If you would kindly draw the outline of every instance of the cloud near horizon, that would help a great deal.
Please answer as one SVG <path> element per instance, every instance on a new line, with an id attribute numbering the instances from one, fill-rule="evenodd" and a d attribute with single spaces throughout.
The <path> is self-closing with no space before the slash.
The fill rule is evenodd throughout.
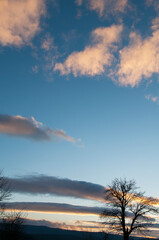
<path id="1" fill-rule="evenodd" d="M 0 44 L 3 46 L 11 46 L 9 45 L 17 46 L 21 46 L 21 45 L 30 43 L 30 42 L 35 35 L 40 29 L 40 18 L 45 15 L 46 8 L 45 4 L 45 0 L 27 0 L 23 1 L 17 0 L 4 0 L 0 1 L 0 14 L 1 18 L 0 25 Z"/>
<path id="2" fill-rule="evenodd" d="M 69 142 L 75 143 L 81 140 L 77 140 L 72 137 L 67 135 L 64 130 L 60 130 L 52 129 L 48 127 L 43 125 L 43 123 L 37 121 L 34 117 L 26 118 L 19 115 L 17 116 L 6 115 L 0 114 L 0 134 L 6 134 L 12 136 L 28 138 L 38 141 L 51 141 L 53 137 L 53 139 L 61 139 L 65 140 Z"/>
<path id="3" fill-rule="evenodd" d="M 92 44 L 86 46 L 84 50 L 78 52 L 74 52 L 68 56 L 64 63 L 56 63 L 54 69 L 54 71 L 60 71 L 61 75 L 66 75 L 71 73 L 76 77 L 82 75 L 94 76 L 97 75 L 101 74 L 105 72 L 105 68 L 106 66 L 110 66 L 114 58 L 113 54 L 111 53 L 116 50 L 116 46 L 115 44 L 119 41 L 121 32 L 123 28 L 122 25 L 113 25 L 109 27 L 101 27 L 94 30 L 91 35 L 91 40 Z"/>
<path id="4" fill-rule="evenodd" d="M 127 7 L 128 1 L 126 0 L 85 0 L 87 1 L 80 0 L 76 0 L 77 5 L 80 6 L 85 3 L 88 9 L 96 11 L 99 15 L 101 18 L 103 15 L 107 15 L 111 14 L 115 15 L 115 14 L 120 12 L 122 13 L 124 12 L 126 7 Z"/>
<path id="5" fill-rule="evenodd" d="M 47 194 L 61 196 L 67 196 L 71 197 L 87 199 L 100 201 L 104 201 L 104 195 L 105 187 L 101 185 L 83 181 L 79 181 L 67 179 L 63 179 L 51 176 L 41 175 L 31 175 L 29 176 L 22 177 L 16 178 L 8 178 L 8 179 L 11 184 L 13 192 L 19 193 L 38 194 Z"/>
<path id="6" fill-rule="evenodd" d="M 159 74 L 159 37 L 158 39 L 159 33 L 159 18 L 157 18 L 153 20 L 152 27 L 152 35 L 144 39 L 141 36 L 141 35 L 135 32 L 131 32 L 129 36 L 130 40 L 130 44 L 126 47 L 125 47 L 121 50 L 120 51 L 120 59 L 119 68 L 117 74 L 119 83 L 124 86 L 128 86 L 129 85 L 132 87 L 139 85 L 143 78 L 146 79 L 150 78 L 154 73 L 155 73 Z"/>
<path id="7" fill-rule="evenodd" d="M 5 203 L 5 204 L 7 211 L 10 210 L 14 209 L 15 210 L 19 210 L 33 212 L 51 213 L 58 214 L 71 214 L 94 215 L 99 215 L 104 209 L 105 208 L 97 207 L 91 207 L 74 205 L 62 203 L 58 203 L 42 202 L 14 202 L 10 203 Z M 109 214 L 109 211 L 108 212 Z M 110 213 L 111 215 L 111 212 Z"/>
<path id="8" fill-rule="evenodd" d="M 62 222 L 50 221 L 43 219 L 24 218 L 23 218 L 24 222 L 22 223 L 25 225 L 42 226 L 45 226 L 51 228 L 59 228 L 65 230 L 87 231 L 92 231 L 93 229 L 97 231 L 103 229 L 103 224 L 101 222 L 93 221 L 76 221 L 72 220 L 66 223 L 67 222 Z"/>

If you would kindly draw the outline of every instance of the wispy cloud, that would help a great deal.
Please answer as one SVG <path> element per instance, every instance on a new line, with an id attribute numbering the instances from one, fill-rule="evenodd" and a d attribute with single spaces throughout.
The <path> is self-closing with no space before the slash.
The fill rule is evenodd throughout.
<path id="1" fill-rule="evenodd" d="M 0 44 L 4 46 L 12 45 L 16 46 L 20 46 L 23 44 L 28 44 L 30 41 L 40 29 L 40 19 L 45 13 L 45 0 L 27 0 L 23 1 L 17 0 L 4 0 L 0 1 L 0 14 L 1 18 L 0 25 Z"/>
<path id="2" fill-rule="evenodd" d="M 159 97 L 157 96 L 153 96 L 150 94 L 149 94 L 144 97 L 148 100 L 151 100 L 153 102 L 158 102 Z"/>
<path id="3" fill-rule="evenodd" d="M 45 226 L 51 228 L 58 228 L 66 230 L 86 231 L 88 232 L 88 233 L 84 233 L 89 236 L 89 234 L 90 230 L 91 232 L 94 231 L 105 230 L 102 228 L 104 228 L 103 224 L 99 222 L 93 221 L 92 222 L 88 221 L 74 221 L 72 220 L 66 223 L 67 222 L 62 222 L 48 221 L 44 219 L 38 219 L 26 218 L 22 218 L 24 219 L 24 223 L 22 224 L 26 225 L 41 226 Z M 74 233 L 72 232 L 71 232 L 72 234 Z"/>
<path id="4" fill-rule="evenodd" d="M 128 1 L 126 0 L 88 0 L 84 1 L 80 0 L 76 0 L 77 5 L 81 6 L 84 3 L 86 3 L 87 7 L 91 10 L 92 10 L 96 11 L 99 15 L 100 17 L 104 15 L 115 14 L 119 12 L 124 12 L 126 7 L 128 3 Z"/>
<path id="5" fill-rule="evenodd" d="M 60 130 L 52 129 L 46 126 L 42 123 L 37 121 L 34 117 L 27 118 L 20 116 L 16 116 L 4 115 L 0 114 L 0 133 L 2 134 L 6 134 L 12 136 L 22 137 L 26 138 L 30 138 L 34 140 L 41 141 L 45 140 L 46 141 L 50 141 L 53 139 L 61 139 L 74 143 L 81 141 L 76 139 L 66 134 L 64 130 Z"/>
<path id="6" fill-rule="evenodd" d="M 120 61 L 119 68 L 117 73 L 120 84 L 125 86 L 129 85 L 133 87 L 139 84 L 143 78 L 149 79 L 154 73 L 159 73 L 159 49 L 158 51 L 159 39 L 158 37 L 159 33 L 159 19 L 157 18 L 153 21 L 152 28 L 152 36 L 150 36 L 144 39 L 142 39 L 141 35 L 135 32 L 131 32 L 130 35 L 130 42 L 129 46 L 123 48 L 120 52 Z"/>
<path id="7" fill-rule="evenodd" d="M 7 179 L 11 182 L 13 190 L 13 191 L 19 193 L 40 194 L 50 194 L 62 196 L 66 196 L 78 198 L 90 199 L 94 200 L 103 201 L 104 199 L 104 195 L 105 187 L 101 185 L 83 181 L 79 181 L 68 179 L 63 179 L 55 177 L 43 175 L 30 175 L 32 176 L 28 176 L 16 178 L 11 178 Z"/>
<path id="8" fill-rule="evenodd" d="M 158 13 L 159 7 L 159 1 L 157 0 L 146 0 L 147 5 L 149 6 L 153 6 Z"/>
<path id="9" fill-rule="evenodd" d="M 68 56 L 64 63 L 56 63 L 54 68 L 54 72 L 55 71 L 59 70 L 62 75 L 69 74 L 72 72 L 75 77 L 79 75 L 86 75 L 93 76 L 104 73 L 105 69 L 106 66 L 110 66 L 112 62 L 114 57 L 112 53 L 112 52 L 116 50 L 115 42 L 116 44 L 119 40 L 122 29 L 122 25 L 113 25 L 110 27 L 104 27 L 98 28 L 93 31 L 91 35 L 91 38 L 92 44 L 85 47 L 84 51 L 74 52 Z"/>
<path id="10" fill-rule="evenodd" d="M 40 219 L 40 220 L 28 218 L 24 218 L 24 223 L 22 224 L 27 225 L 40 226 L 44 226 L 52 228 L 61 228 L 61 229 L 66 227 L 66 224 L 64 223 L 56 222 L 52 221 L 48 221 L 44 219 Z"/>
<path id="11" fill-rule="evenodd" d="M 52 81 L 53 80 L 53 76 L 52 71 L 55 64 L 57 60 L 58 56 L 59 55 L 57 45 L 56 47 L 54 43 L 54 39 L 53 37 L 50 33 L 46 33 L 42 39 L 40 48 L 41 48 L 42 51 L 36 51 L 36 57 L 39 63 L 39 64 L 43 71 L 48 81 Z"/>
<path id="12" fill-rule="evenodd" d="M 41 47 L 43 49 L 46 51 L 50 51 L 51 49 L 55 48 L 54 45 L 53 38 L 50 34 L 46 34 L 46 35 L 42 42 Z"/>

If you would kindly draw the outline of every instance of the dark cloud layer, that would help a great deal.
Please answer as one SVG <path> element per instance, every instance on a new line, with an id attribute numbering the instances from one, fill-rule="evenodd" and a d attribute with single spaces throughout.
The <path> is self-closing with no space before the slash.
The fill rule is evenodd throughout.
<path id="1" fill-rule="evenodd" d="M 47 194 L 63 196 L 67 196 L 71 197 L 89 199 L 94 200 L 103 201 L 104 197 L 104 195 L 105 187 L 101 185 L 83 181 L 79 181 L 67 179 L 63 179 L 55 177 L 43 175 L 35 175 L 31 176 L 27 176 L 18 178 L 10 178 L 8 179 L 11 183 L 14 192 L 20 193 L 39 194 Z"/>

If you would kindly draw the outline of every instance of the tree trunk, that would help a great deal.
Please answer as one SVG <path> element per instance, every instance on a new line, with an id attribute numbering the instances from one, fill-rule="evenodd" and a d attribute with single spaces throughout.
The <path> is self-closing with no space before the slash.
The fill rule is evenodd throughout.
<path id="1" fill-rule="evenodd" d="M 128 229 L 126 229 L 124 233 L 124 240 L 129 240 L 129 236 Z"/>

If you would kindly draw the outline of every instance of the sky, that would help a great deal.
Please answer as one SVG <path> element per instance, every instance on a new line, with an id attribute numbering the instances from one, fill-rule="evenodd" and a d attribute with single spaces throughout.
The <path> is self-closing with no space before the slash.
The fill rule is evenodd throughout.
<path id="1" fill-rule="evenodd" d="M 102 194 L 104 189 L 116 178 L 134 179 L 136 183 L 147 196 L 158 198 L 159 140 L 159 130 L 158 126 L 159 114 L 159 4 L 158 0 L 23 0 L 0 0 L 0 7 L 0 147 L 1 151 L 0 162 L 0 168 L 5 176 L 13 183 L 14 189 L 11 201 L 12 206 L 16 203 L 17 208 L 27 209 L 27 221 L 33 224 L 81 230 L 86 229 L 99 230 L 101 221 L 99 214 L 104 206 Z M 150 236 L 157 236 L 159 229 L 156 223 Z"/>

